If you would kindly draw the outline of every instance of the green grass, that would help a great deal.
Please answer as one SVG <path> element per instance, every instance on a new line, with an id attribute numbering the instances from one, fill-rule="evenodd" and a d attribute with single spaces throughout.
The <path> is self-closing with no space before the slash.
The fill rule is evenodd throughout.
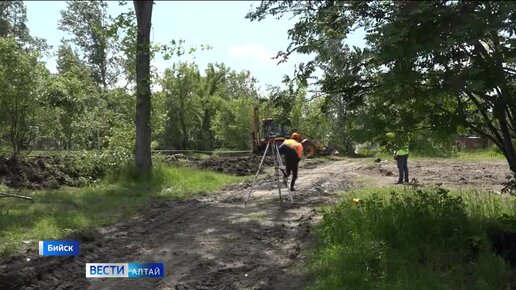
<path id="1" fill-rule="evenodd" d="M 220 189 L 226 185 L 246 179 L 241 177 L 237 177 L 185 167 L 173 167 L 157 166 L 152 175 L 142 178 L 135 178 L 132 170 L 126 170 L 121 176 L 108 178 L 102 183 L 82 188 L 65 188 L 58 190 L 36 191 L 22 191 L 18 193 L 31 196 L 35 199 L 34 203 L 20 199 L 4 198 L 0 199 L 0 256 L 15 252 L 20 249 L 23 240 L 35 241 L 47 239 L 58 239 L 64 237 L 72 231 L 96 227 L 115 222 L 133 215 L 152 198 L 166 197 L 177 198 L 189 198 L 199 193 L 214 191 Z"/>
<path id="2" fill-rule="evenodd" d="M 471 191 L 465 192 L 448 192 L 442 189 L 427 189 L 417 190 L 407 187 L 401 188 L 370 188 L 354 191 L 346 195 L 340 205 L 325 209 L 323 221 L 317 230 L 319 238 L 308 267 L 314 283 L 308 289 L 387 289 L 391 290 L 478 289 L 507 289 L 507 266 L 504 260 L 490 252 L 486 230 L 493 227 L 513 229 L 516 224 L 516 199 L 509 197 Z M 357 206 L 352 204 L 352 198 L 362 199 Z"/>
<path id="3" fill-rule="evenodd" d="M 247 179 L 249 177 L 238 177 L 214 172 L 208 171 L 204 171 L 187 167 L 179 167 L 171 167 L 164 171 L 162 178 L 167 181 L 166 185 L 169 186 L 158 194 L 161 196 L 168 196 L 172 194 L 174 197 L 181 198 L 189 198 L 199 193 L 209 192 L 218 190 L 226 185 Z"/>
<path id="4" fill-rule="evenodd" d="M 504 155 L 496 150 L 492 149 L 477 149 L 475 150 L 464 150 L 457 152 L 454 156 L 456 159 L 468 161 L 478 161 L 499 160 L 505 160 L 505 159 Z"/>

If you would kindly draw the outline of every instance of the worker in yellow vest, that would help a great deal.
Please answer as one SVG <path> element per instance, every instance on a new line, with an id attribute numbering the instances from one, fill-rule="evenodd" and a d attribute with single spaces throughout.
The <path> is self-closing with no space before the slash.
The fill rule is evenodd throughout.
<path id="1" fill-rule="evenodd" d="M 408 166 L 409 147 L 407 143 L 403 145 L 398 147 L 394 152 L 394 158 L 397 162 L 397 165 L 399 173 L 399 177 L 397 183 L 398 184 L 402 184 L 404 180 L 405 183 L 409 183 Z"/>
<path id="2" fill-rule="evenodd" d="M 294 185 L 297 179 L 298 173 L 298 169 L 299 163 L 303 155 L 303 145 L 299 142 L 300 137 L 298 133 L 292 133 L 291 139 L 287 139 L 280 145 L 279 150 L 280 154 L 285 155 L 286 167 L 286 178 L 290 177 L 290 173 L 292 173 L 292 178 L 290 188 L 291 191 L 295 191 Z"/>

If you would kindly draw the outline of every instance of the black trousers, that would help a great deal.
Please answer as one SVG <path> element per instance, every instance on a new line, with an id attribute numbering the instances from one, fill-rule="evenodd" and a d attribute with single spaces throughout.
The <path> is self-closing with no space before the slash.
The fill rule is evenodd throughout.
<path id="1" fill-rule="evenodd" d="M 402 181 L 409 182 L 408 171 L 408 155 L 401 155 L 403 156 L 398 156 L 396 157 L 398 170 L 399 170 L 399 177 L 398 182 L 404 182 Z"/>
<path id="2" fill-rule="evenodd" d="M 292 172 L 291 188 L 293 188 L 295 184 L 298 174 L 298 169 L 299 161 L 294 161 L 286 159 L 286 174 L 288 178 Z"/>

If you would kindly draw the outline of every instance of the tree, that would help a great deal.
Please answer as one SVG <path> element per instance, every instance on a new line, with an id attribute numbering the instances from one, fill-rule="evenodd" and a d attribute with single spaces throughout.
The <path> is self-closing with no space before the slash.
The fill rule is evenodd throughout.
<path id="1" fill-rule="evenodd" d="M 81 49 L 91 69 L 92 76 L 99 86 L 106 90 L 108 85 L 116 83 L 116 74 L 110 72 L 110 64 L 114 62 L 109 58 L 110 47 L 113 43 L 116 36 L 116 32 L 111 24 L 111 20 L 106 10 L 108 4 L 103 1 L 67 1 L 67 6 L 66 10 L 61 11 L 61 18 L 58 28 L 73 35 L 71 41 L 79 48 Z"/>
<path id="2" fill-rule="evenodd" d="M 62 75 L 71 74 L 76 75 L 81 78 L 91 78 L 91 73 L 89 69 L 85 63 L 81 60 L 77 52 L 73 50 L 69 44 L 65 42 L 61 42 L 58 48 L 57 55 L 57 66 L 58 74 Z"/>
<path id="3" fill-rule="evenodd" d="M 17 41 L 21 41 L 23 42 L 29 40 L 29 31 L 26 25 L 27 18 L 26 13 L 26 8 L 22 0 L 16 0 L 12 1 L 0 1 L 0 37 L 15 37 Z"/>
<path id="4" fill-rule="evenodd" d="M 136 90 L 136 144 L 135 161 L 136 167 L 140 174 L 148 173 L 152 169 L 151 150 L 151 134 L 150 117 L 151 109 L 150 68 L 150 36 L 153 1 L 133 1 L 137 20 L 137 26 L 138 30 L 137 37 L 136 70 L 136 81 L 137 85 Z"/>
<path id="5" fill-rule="evenodd" d="M 374 90 L 369 93 L 390 107 L 391 120 L 399 131 L 415 130 L 414 124 L 435 129 L 460 124 L 492 140 L 504 154 L 512 171 L 516 174 L 516 155 L 514 147 L 516 136 L 516 81 L 516 33 L 516 4 L 512 2 L 443 1 L 415 2 L 369 1 L 365 2 L 347 1 L 312 1 L 308 2 L 286 1 L 263 1 L 256 11 L 249 13 L 248 18 L 259 20 L 270 14 L 277 15 L 291 12 L 301 17 L 289 34 L 292 41 L 286 51 L 279 54 L 285 58 L 293 52 L 318 54 L 311 67 L 316 67 L 334 58 L 326 56 L 331 44 L 343 41 L 350 32 L 358 28 L 364 28 L 370 49 L 365 50 L 370 53 L 369 66 L 371 74 L 366 78 L 374 83 Z M 337 50 L 334 55 L 347 54 L 345 50 Z"/>
<path id="6" fill-rule="evenodd" d="M 92 135 L 91 130 L 84 130 L 94 124 L 85 118 L 86 111 L 93 111 L 91 99 L 97 97 L 98 92 L 93 80 L 89 69 L 80 59 L 76 52 L 72 50 L 71 46 L 66 43 L 62 43 L 58 48 L 57 57 L 57 64 L 58 74 L 51 76 L 47 91 L 47 105 L 62 109 L 55 114 L 60 120 L 62 134 L 61 139 L 65 149 L 71 150 L 74 143 L 80 142 L 74 137 L 78 134 L 82 138 Z M 98 105 L 97 101 L 92 103 Z"/>
<path id="7" fill-rule="evenodd" d="M 24 147 L 28 147 L 30 142 L 34 137 L 36 127 L 35 120 L 39 106 L 39 97 L 42 86 L 42 80 L 46 71 L 43 65 L 38 62 L 38 55 L 24 50 L 19 46 L 14 38 L 0 38 L 0 115 L 8 130 L 8 134 L 14 154 L 18 154 Z"/>
<path id="8" fill-rule="evenodd" d="M 165 74 L 161 80 L 162 92 L 155 97 L 162 103 L 165 110 L 156 109 L 158 114 L 165 118 L 157 121 L 164 123 L 163 134 L 160 144 L 167 148 L 208 150 L 221 145 L 231 149 L 240 146 L 247 149 L 249 141 L 250 122 L 244 124 L 240 122 L 251 117 L 252 107 L 245 107 L 255 102 L 258 96 L 255 86 L 255 81 L 248 72 L 236 72 L 222 64 L 208 64 L 203 77 L 196 64 L 180 62 L 165 70 Z M 230 126 L 241 126 L 233 131 Z M 226 127 L 223 122 L 229 122 Z M 234 136 L 228 140 L 227 136 Z M 233 108 L 232 105 L 238 106 Z M 247 132 L 242 135 L 243 131 Z M 245 115 L 241 114 L 245 111 Z"/>
<path id="9" fill-rule="evenodd" d="M 115 56 L 114 59 L 124 73 L 127 83 L 126 87 L 130 84 L 134 84 L 136 77 L 136 44 L 137 32 L 135 12 L 131 9 L 129 12 L 120 14 L 116 17 L 112 26 L 112 35 L 116 36 L 117 40 L 113 46 L 114 50 L 122 53 L 122 55 Z M 153 58 L 154 51 L 151 49 L 151 58 Z"/>
<path id="10" fill-rule="evenodd" d="M 287 82 L 288 87 L 285 89 L 278 86 L 270 87 L 269 90 L 269 101 L 270 105 L 278 110 L 278 114 L 274 117 L 281 120 L 287 120 L 292 110 L 297 94 L 294 88 L 294 82 Z"/>
<path id="11" fill-rule="evenodd" d="M 28 28 L 26 24 L 27 18 L 26 7 L 22 0 L 14 0 L 10 1 L 0 1 L 0 37 L 11 37 L 15 39 L 18 45 L 32 51 L 43 52 L 49 48 L 44 39 L 31 36 Z"/>
<path id="12" fill-rule="evenodd" d="M 250 75 L 249 71 L 236 72 L 228 70 L 224 82 L 220 84 L 219 93 L 220 97 L 212 102 L 218 102 L 211 124 L 216 146 L 225 148 L 242 150 L 251 149 L 250 134 L 252 127 L 252 115 L 253 109 L 258 103 L 258 92 L 256 86 L 256 80 Z"/>
<path id="13" fill-rule="evenodd" d="M 220 108 L 214 116 L 212 123 L 212 128 L 217 144 L 223 148 L 242 150 L 249 150 L 251 145 L 250 138 L 250 133 L 252 129 L 252 112 L 256 102 L 254 98 L 247 96 L 243 96 L 240 98 L 232 99 L 222 102 Z"/>
<path id="14" fill-rule="evenodd" d="M 219 89 L 219 94 L 225 99 L 235 99 L 246 96 L 256 99 L 258 98 L 258 90 L 256 86 L 256 79 L 251 76 L 250 72 L 246 70 L 238 72 L 233 70 L 229 71 L 229 69 L 224 81 L 223 85 Z"/>
<path id="15" fill-rule="evenodd" d="M 325 103 L 325 98 L 318 97 L 308 102 L 305 102 L 303 108 L 303 119 L 298 130 L 306 134 L 314 139 L 319 140 L 324 143 L 328 144 L 332 133 L 332 124 L 335 124 L 331 118 L 329 118 L 322 108 Z"/>
<path id="16" fill-rule="evenodd" d="M 166 117 L 163 142 L 166 147 L 170 147 L 178 149 L 184 149 L 191 148 L 197 144 L 194 143 L 199 143 L 201 130 L 200 121 L 202 117 L 202 104 L 200 96 L 201 78 L 198 67 L 193 63 L 182 63 L 182 62 L 170 68 L 166 69 L 161 83 L 163 88 L 162 94 L 165 96 Z"/>
<path id="17" fill-rule="evenodd" d="M 214 137 L 212 131 L 211 125 L 212 119 L 217 109 L 217 98 L 224 83 L 225 83 L 226 77 L 230 70 L 223 64 L 216 64 L 214 65 L 210 63 L 205 71 L 205 76 L 203 79 L 203 84 L 199 93 L 201 100 L 202 110 L 200 118 L 200 128 L 199 133 L 200 149 L 204 150 L 208 150 L 213 148 Z"/>

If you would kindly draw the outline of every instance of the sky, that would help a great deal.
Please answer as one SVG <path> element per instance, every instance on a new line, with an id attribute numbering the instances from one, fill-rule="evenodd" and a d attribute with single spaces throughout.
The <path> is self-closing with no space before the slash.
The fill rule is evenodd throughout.
<path id="1" fill-rule="evenodd" d="M 311 60 L 311 56 L 299 54 L 292 56 L 287 63 L 277 64 L 277 60 L 271 59 L 281 50 L 285 50 L 289 44 L 288 31 L 296 22 L 286 17 L 278 20 L 271 16 L 259 22 L 252 22 L 245 18 L 246 13 L 261 3 L 258 1 L 156 1 L 153 9 L 151 41 L 158 43 L 168 43 L 172 40 L 184 39 L 187 47 L 209 44 L 213 49 L 205 51 L 198 51 L 191 55 L 172 58 L 169 62 L 157 57 L 152 63 L 161 71 L 178 61 L 194 60 L 198 65 L 201 71 L 205 69 L 208 63 L 223 63 L 235 71 L 249 70 L 252 76 L 256 78 L 260 87 L 268 85 L 280 86 L 285 74 L 292 76 L 296 65 Z M 66 33 L 58 30 L 58 22 L 60 18 L 60 11 L 66 8 L 66 3 L 62 1 L 25 1 L 27 8 L 28 26 L 31 34 L 45 39 L 56 50 L 62 38 L 67 37 Z M 125 7 L 118 6 L 118 1 L 109 2 L 108 12 L 115 17 L 133 5 L 130 0 Z M 350 36 L 347 43 L 355 46 L 364 47 L 363 31 Z M 52 72 L 56 71 L 55 57 L 46 57 L 47 66 Z"/>

